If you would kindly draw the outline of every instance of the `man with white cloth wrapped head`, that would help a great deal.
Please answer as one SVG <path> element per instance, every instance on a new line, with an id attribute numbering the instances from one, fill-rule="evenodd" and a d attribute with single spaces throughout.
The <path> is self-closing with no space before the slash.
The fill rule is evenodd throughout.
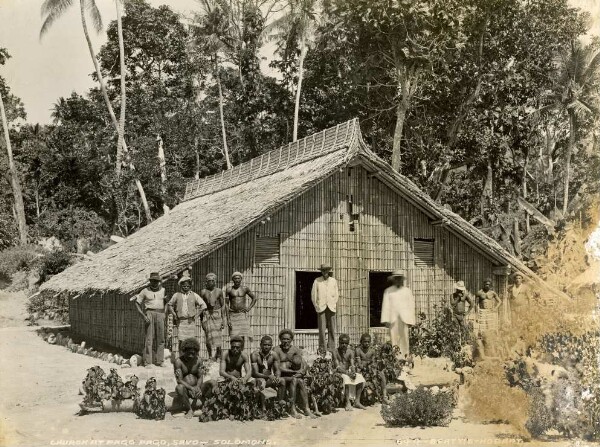
<path id="1" fill-rule="evenodd" d="M 390 330 L 391 344 L 394 346 L 399 346 L 402 358 L 406 358 L 409 354 L 409 326 L 416 324 L 415 307 L 415 301 L 412 292 L 408 287 L 404 286 L 405 274 L 403 270 L 395 270 L 388 279 L 394 284 L 384 291 L 382 309 L 381 322 L 385 324 Z"/>

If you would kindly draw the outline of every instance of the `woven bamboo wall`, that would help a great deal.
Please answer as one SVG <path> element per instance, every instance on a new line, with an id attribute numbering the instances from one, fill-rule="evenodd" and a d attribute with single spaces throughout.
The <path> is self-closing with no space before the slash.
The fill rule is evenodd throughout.
<path id="1" fill-rule="evenodd" d="M 232 272 L 239 271 L 244 275 L 244 283 L 254 291 L 258 298 L 257 306 L 251 311 L 251 323 L 254 339 L 247 349 L 255 349 L 262 335 L 276 336 L 282 327 L 295 328 L 295 270 L 316 271 L 322 262 L 331 262 L 340 288 L 337 319 L 339 332 L 349 332 L 352 342 L 358 342 L 361 333 L 369 330 L 369 271 L 390 271 L 401 268 L 407 272 L 407 285 L 412 289 L 416 299 L 417 311 L 432 316 L 442 301 L 452 294 L 454 281 L 464 280 L 469 293 L 475 294 L 486 277 L 493 277 L 496 290 L 503 293 L 506 286 L 506 276 L 493 276 L 493 263 L 475 249 L 442 227 L 432 225 L 426 215 L 362 167 L 357 166 L 337 172 L 279 210 L 263 222 L 249 229 L 219 249 L 195 263 L 192 268 L 193 290 L 197 292 L 203 287 L 205 275 L 210 272 L 218 275 L 217 287 L 222 287 L 229 283 Z M 143 347 L 143 324 L 133 305 L 125 296 L 106 295 L 102 298 L 79 297 L 71 306 L 71 319 L 74 329 L 82 335 L 125 349 L 140 352 Z M 255 247 L 260 238 L 276 236 L 281 240 L 279 262 L 274 264 L 254 264 Z M 434 239 L 434 265 L 430 267 L 416 267 L 413 246 L 414 238 Z M 310 350 L 316 350 L 317 334 L 313 331 L 298 331 L 295 343 Z M 360 214 L 351 232 L 348 200 L 352 199 L 353 212 Z M 166 285 L 169 295 L 175 290 L 175 281 L 168 281 Z M 381 329 L 370 329 L 377 338 L 386 338 Z"/>

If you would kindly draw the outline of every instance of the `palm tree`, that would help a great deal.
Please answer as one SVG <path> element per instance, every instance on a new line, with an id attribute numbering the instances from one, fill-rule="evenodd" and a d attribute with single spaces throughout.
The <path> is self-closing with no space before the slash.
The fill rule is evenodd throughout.
<path id="1" fill-rule="evenodd" d="M 10 138 L 8 131 L 8 123 L 1 91 L 0 91 L 0 113 L 4 135 L 8 156 L 10 179 L 14 197 L 16 219 L 20 237 L 20 241 L 22 245 L 27 244 L 27 230 L 22 192 L 20 185 L 16 168 L 14 163 Z"/>
<path id="2" fill-rule="evenodd" d="M 309 39 L 313 32 L 316 24 L 317 16 L 315 11 L 317 0 L 287 0 L 286 13 L 274 21 L 267 27 L 266 32 L 277 30 L 274 36 L 282 41 L 282 46 L 298 45 L 297 73 L 298 77 L 295 93 L 294 118 L 293 125 L 293 142 L 297 141 L 298 137 L 298 133 L 299 111 L 302 85 L 304 73 L 304 61 L 309 48 Z"/>
<path id="3" fill-rule="evenodd" d="M 570 168 L 572 155 L 577 139 L 578 120 L 587 115 L 598 113 L 598 87 L 600 83 L 600 53 L 597 46 L 591 45 L 584 45 L 580 42 L 573 40 L 570 49 L 560 56 L 560 65 L 555 88 L 547 95 L 546 99 L 550 103 L 540 110 L 556 110 L 567 114 L 569 126 L 569 138 L 564 159 L 563 215 L 566 215 L 569 201 Z"/>
<path id="4" fill-rule="evenodd" d="M 100 13 L 94 0 L 79 0 L 81 21 L 88 48 L 96 73 L 102 95 L 108 110 L 109 115 L 118 135 L 115 172 L 118 178 L 121 173 L 122 166 L 127 152 L 127 146 L 124 137 L 126 95 L 125 82 L 124 50 L 121 15 L 118 0 L 115 0 L 117 11 L 117 21 L 121 70 L 121 101 L 120 122 L 117 119 L 110 101 L 94 49 L 90 37 L 86 17 L 86 11 L 90 15 L 95 31 L 99 32 L 103 27 Z M 41 8 L 41 12 L 44 19 L 40 32 L 40 39 L 46 34 L 53 23 L 73 4 L 73 0 L 45 0 Z M 136 177 L 135 182 L 144 208 L 147 221 L 152 221 L 150 210 L 145 193 L 140 181 Z M 128 163 L 131 170 L 136 170 L 133 164 L 130 160 Z"/>

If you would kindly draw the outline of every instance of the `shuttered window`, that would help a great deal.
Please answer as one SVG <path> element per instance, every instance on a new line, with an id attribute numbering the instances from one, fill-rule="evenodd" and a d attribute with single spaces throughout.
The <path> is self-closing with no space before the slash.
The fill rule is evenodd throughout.
<path id="1" fill-rule="evenodd" d="M 414 251 L 415 267 L 432 267 L 435 265 L 434 256 L 434 239 L 428 239 L 414 238 Z"/>
<path id="2" fill-rule="evenodd" d="M 257 235 L 255 249 L 255 264 L 280 264 L 280 235 L 272 236 L 261 236 Z"/>

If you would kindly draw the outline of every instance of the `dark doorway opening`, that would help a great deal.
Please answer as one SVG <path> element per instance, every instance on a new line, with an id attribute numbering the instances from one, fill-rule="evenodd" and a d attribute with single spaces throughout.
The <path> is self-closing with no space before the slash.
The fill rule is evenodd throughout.
<path id="1" fill-rule="evenodd" d="M 385 325 L 380 322 L 381 316 L 383 296 L 384 291 L 390 284 L 387 278 L 392 274 L 390 272 L 369 271 L 369 298 L 370 296 L 369 305 L 370 303 L 369 309 L 370 327 L 382 327 Z"/>
<path id="2" fill-rule="evenodd" d="M 321 272 L 295 271 L 295 322 L 296 329 L 318 329 L 317 314 L 311 299 L 311 292 L 313 283 L 315 279 L 321 276 Z"/>

